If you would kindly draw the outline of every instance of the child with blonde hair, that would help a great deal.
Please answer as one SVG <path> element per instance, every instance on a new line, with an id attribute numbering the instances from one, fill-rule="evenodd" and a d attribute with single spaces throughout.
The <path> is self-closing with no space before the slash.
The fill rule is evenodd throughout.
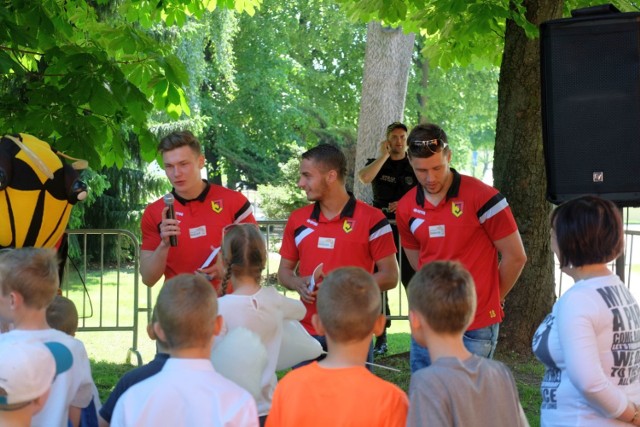
<path id="1" fill-rule="evenodd" d="M 160 372 L 130 387 L 117 401 L 110 424 L 115 427 L 134 426 L 138 427 L 153 426 L 189 427 L 194 426 L 236 426 L 257 427 L 258 421 L 255 401 L 248 392 L 216 372 L 209 358 L 214 339 L 220 330 L 222 319 L 218 314 L 218 304 L 214 287 L 202 275 L 180 274 L 166 281 L 158 295 L 156 305 L 158 322 L 152 325 L 158 340 L 165 342 L 170 356 Z"/>
<path id="2" fill-rule="evenodd" d="M 223 236 L 220 257 L 225 273 L 222 285 L 223 293 L 227 289 L 230 281 L 234 292 L 219 298 L 219 312 L 224 320 L 220 339 L 216 340 L 216 344 L 222 342 L 223 336 L 235 328 L 243 327 L 253 332 L 259 337 L 267 352 L 267 362 L 260 381 L 260 395 L 255 397 L 262 426 L 271 407 L 271 398 L 277 382 L 275 371 L 281 347 L 283 330 L 283 320 L 288 319 L 301 320 L 306 312 L 302 302 L 282 296 L 274 287 L 261 287 L 261 275 L 267 261 L 267 252 L 263 235 L 255 224 L 237 224 L 226 228 Z"/>
<path id="3" fill-rule="evenodd" d="M 68 370 L 57 376 L 51 388 L 50 397 L 40 412 L 33 417 L 32 426 L 66 426 L 70 420 L 72 426 L 76 427 L 80 424 L 81 410 L 91 403 L 93 395 L 93 383 L 88 356 L 82 342 L 60 331 L 51 328 L 47 323 L 46 310 L 56 296 L 59 287 L 58 266 L 55 250 L 40 248 L 21 248 L 0 251 L 0 320 L 13 323 L 14 329 L 0 335 L 0 343 L 12 341 L 39 341 L 43 343 L 54 343 L 67 349 L 72 355 L 72 364 Z"/>

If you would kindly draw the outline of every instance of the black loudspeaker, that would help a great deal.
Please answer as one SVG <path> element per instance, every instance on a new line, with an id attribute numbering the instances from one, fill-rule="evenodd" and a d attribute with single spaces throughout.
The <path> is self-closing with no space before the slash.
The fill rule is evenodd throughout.
<path id="1" fill-rule="evenodd" d="M 557 204 L 584 194 L 593 194 L 614 201 L 620 206 L 640 206 L 640 13 L 621 13 L 610 5 L 573 11 L 572 17 L 545 22 L 540 26 L 543 141 L 547 179 L 547 199 Z"/>

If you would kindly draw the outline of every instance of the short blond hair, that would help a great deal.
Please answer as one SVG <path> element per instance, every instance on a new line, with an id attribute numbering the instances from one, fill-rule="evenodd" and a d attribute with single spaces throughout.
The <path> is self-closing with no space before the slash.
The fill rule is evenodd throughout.
<path id="1" fill-rule="evenodd" d="M 47 322 L 50 327 L 61 331 L 72 336 L 77 332 L 79 318 L 77 309 L 74 303 L 70 299 L 60 295 L 56 295 L 54 299 L 46 310 L 46 318 Z"/>
<path id="2" fill-rule="evenodd" d="M 361 340 L 372 335 L 376 320 L 381 313 L 381 300 L 379 288 L 371 274 L 358 267 L 343 267 L 335 270 L 326 276 L 319 288 L 317 296 L 317 312 L 328 336 L 337 342 L 349 342 Z"/>
<path id="3" fill-rule="evenodd" d="M 470 273 L 458 261 L 436 261 L 424 265 L 420 270 L 415 273 L 408 286 L 408 294 L 409 308 L 422 315 L 434 332 L 451 334 L 465 331 L 473 319 L 477 305 L 474 281 Z"/>
<path id="4" fill-rule="evenodd" d="M 165 334 L 167 347 L 171 349 L 178 349 L 205 345 L 209 342 L 214 334 L 218 309 L 216 293 L 210 282 L 200 275 L 188 274 L 180 274 L 166 281 L 158 295 L 155 309 L 156 309 L 159 324 Z"/>
<path id="5" fill-rule="evenodd" d="M 22 296 L 26 307 L 33 309 L 45 309 L 53 300 L 57 293 L 59 287 L 58 262 L 55 250 L 48 248 L 42 248 L 24 247 L 26 248 L 8 249 L 0 251 L 0 290 L 5 296 L 12 292 L 17 292 Z"/>

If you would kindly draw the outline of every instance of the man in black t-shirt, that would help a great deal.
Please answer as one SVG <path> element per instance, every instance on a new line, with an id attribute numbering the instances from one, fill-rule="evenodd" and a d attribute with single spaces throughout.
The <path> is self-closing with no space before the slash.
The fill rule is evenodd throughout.
<path id="1" fill-rule="evenodd" d="M 381 209 L 389 220 L 395 220 L 395 213 L 398 200 L 410 189 L 417 184 L 417 180 L 407 157 L 406 151 L 407 127 L 403 123 L 395 122 L 387 127 L 386 138 L 380 143 L 378 157 L 374 159 L 368 159 L 366 166 L 357 173 L 361 182 L 365 184 L 371 183 L 373 192 L 373 206 Z M 400 264 L 401 281 L 405 287 L 405 289 L 414 273 L 403 251 L 399 250 L 397 257 Z M 386 328 L 381 336 L 377 337 L 373 354 L 380 355 L 387 353 Z M 396 246 L 400 248 L 397 228 L 394 221 L 392 227 Z M 390 315 L 388 300 L 385 306 L 386 315 Z M 387 321 L 387 328 L 391 322 Z"/>

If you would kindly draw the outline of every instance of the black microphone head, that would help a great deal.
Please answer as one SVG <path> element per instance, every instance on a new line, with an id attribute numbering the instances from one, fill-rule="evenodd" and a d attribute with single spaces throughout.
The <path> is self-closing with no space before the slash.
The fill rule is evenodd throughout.
<path id="1" fill-rule="evenodd" d="M 170 206 L 174 204 L 175 199 L 172 193 L 167 193 L 167 194 L 163 196 L 163 198 L 165 205 Z"/>

